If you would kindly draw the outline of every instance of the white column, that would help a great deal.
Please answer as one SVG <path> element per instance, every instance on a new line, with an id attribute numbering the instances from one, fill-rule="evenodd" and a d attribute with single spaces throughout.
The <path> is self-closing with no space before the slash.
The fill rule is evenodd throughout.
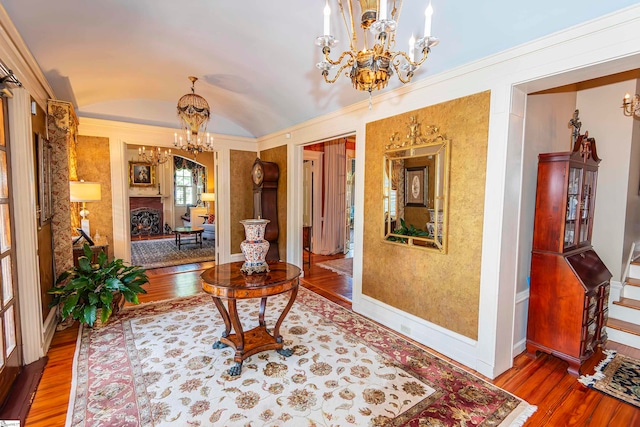
<path id="1" fill-rule="evenodd" d="M 30 107 L 31 98 L 26 89 L 12 89 L 13 98 L 9 99 L 9 126 L 13 199 L 15 237 L 14 242 L 17 268 L 24 364 L 29 364 L 44 356 L 43 323 L 41 305 L 37 240 L 36 189 L 35 157 Z M 55 321 L 48 327 L 53 329 Z"/>
<path id="2" fill-rule="evenodd" d="M 127 262 L 131 261 L 130 244 L 130 225 L 128 188 L 128 164 L 126 142 L 120 138 L 108 136 L 109 140 L 111 177 L 113 232 L 113 243 L 114 257 L 122 259 Z"/>

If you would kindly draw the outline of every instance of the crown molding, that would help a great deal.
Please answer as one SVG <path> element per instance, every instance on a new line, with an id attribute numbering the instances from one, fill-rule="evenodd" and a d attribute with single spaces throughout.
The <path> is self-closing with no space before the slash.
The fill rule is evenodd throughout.
<path id="1" fill-rule="evenodd" d="M 125 122 L 113 121 L 109 120 L 83 117 L 80 117 L 79 131 L 79 135 L 90 136 L 98 136 L 121 140 L 129 144 L 173 148 L 174 134 L 180 129 Z M 233 136 L 213 133 L 215 150 L 223 148 L 234 149 L 248 151 L 257 151 L 257 142 L 255 138 Z"/>
<path id="2" fill-rule="evenodd" d="M 42 109 L 46 111 L 48 99 L 56 99 L 55 94 L 45 77 L 37 62 L 33 56 L 2 5 L 0 5 L 0 57 L 4 63 L 16 76 L 21 83 Z"/>

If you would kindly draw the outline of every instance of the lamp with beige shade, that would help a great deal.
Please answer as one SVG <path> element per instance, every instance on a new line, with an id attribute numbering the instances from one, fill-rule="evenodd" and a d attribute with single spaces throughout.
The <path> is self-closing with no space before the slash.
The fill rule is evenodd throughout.
<path id="1" fill-rule="evenodd" d="M 215 193 L 201 193 L 201 199 L 203 202 L 207 202 L 207 213 L 209 214 L 214 213 L 215 209 L 214 209 L 213 213 L 211 208 L 212 206 L 212 202 L 215 202 Z"/>
<path id="2" fill-rule="evenodd" d="M 81 223 L 81 227 L 88 237 L 90 234 L 90 227 L 88 218 L 89 212 L 86 208 L 86 202 L 93 202 L 101 200 L 101 185 L 97 182 L 86 182 L 82 180 L 80 181 L 70 181 L 70 202 L 82 202 L 82 208 L 80 211 L 80 215 L 82 218 Z"/>
<path id="3" fill-rule="evenodd" d="M 215 217 L 211 215 L 215 214 L 215 193 L 201 193 L 201 199 L 203 202 L 207 202 L 207 218 L 202 226 L 205 230 L 203 234 L 203 239 L 215 239 Z"/>

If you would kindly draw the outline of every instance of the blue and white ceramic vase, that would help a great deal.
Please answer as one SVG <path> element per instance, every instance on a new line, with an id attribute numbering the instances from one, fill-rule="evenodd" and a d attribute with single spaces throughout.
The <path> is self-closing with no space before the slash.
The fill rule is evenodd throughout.
<path id="1" fill-rule="evenodd" d="M 264 239 L 266 225 L 271 221 L 264 219 L 247 219 L 241 221 L 245 230 L 245 240 L 240 245 L 245 261 L 241 267 L 241 271 L 249 275 L 255 273 L 270 272 L 266 259 L 266 256 L 270 246 L 269 242 Z"/>

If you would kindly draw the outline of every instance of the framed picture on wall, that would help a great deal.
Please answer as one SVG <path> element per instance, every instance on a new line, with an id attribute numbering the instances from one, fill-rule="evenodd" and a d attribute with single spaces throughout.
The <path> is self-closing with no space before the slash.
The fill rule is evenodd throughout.
<path id="1" fill-rule="evenodd" d="M 130 177 L 129 180 L 130 186 L 135 187 L 142 187 L 153 186 L 155 183 L 155 166 L 149 163 L 141 162 L 136 162 L 130 161 L 129 164 Z"/>
<path id="2" fill-rule="evenodd" d="M 405 168 L 405 206 L 414 207 L 427 207 L 427 193 L 428 195 L 427 187 L 428 173 L 427 166 L 422 166 L 416 167 Z"/>

